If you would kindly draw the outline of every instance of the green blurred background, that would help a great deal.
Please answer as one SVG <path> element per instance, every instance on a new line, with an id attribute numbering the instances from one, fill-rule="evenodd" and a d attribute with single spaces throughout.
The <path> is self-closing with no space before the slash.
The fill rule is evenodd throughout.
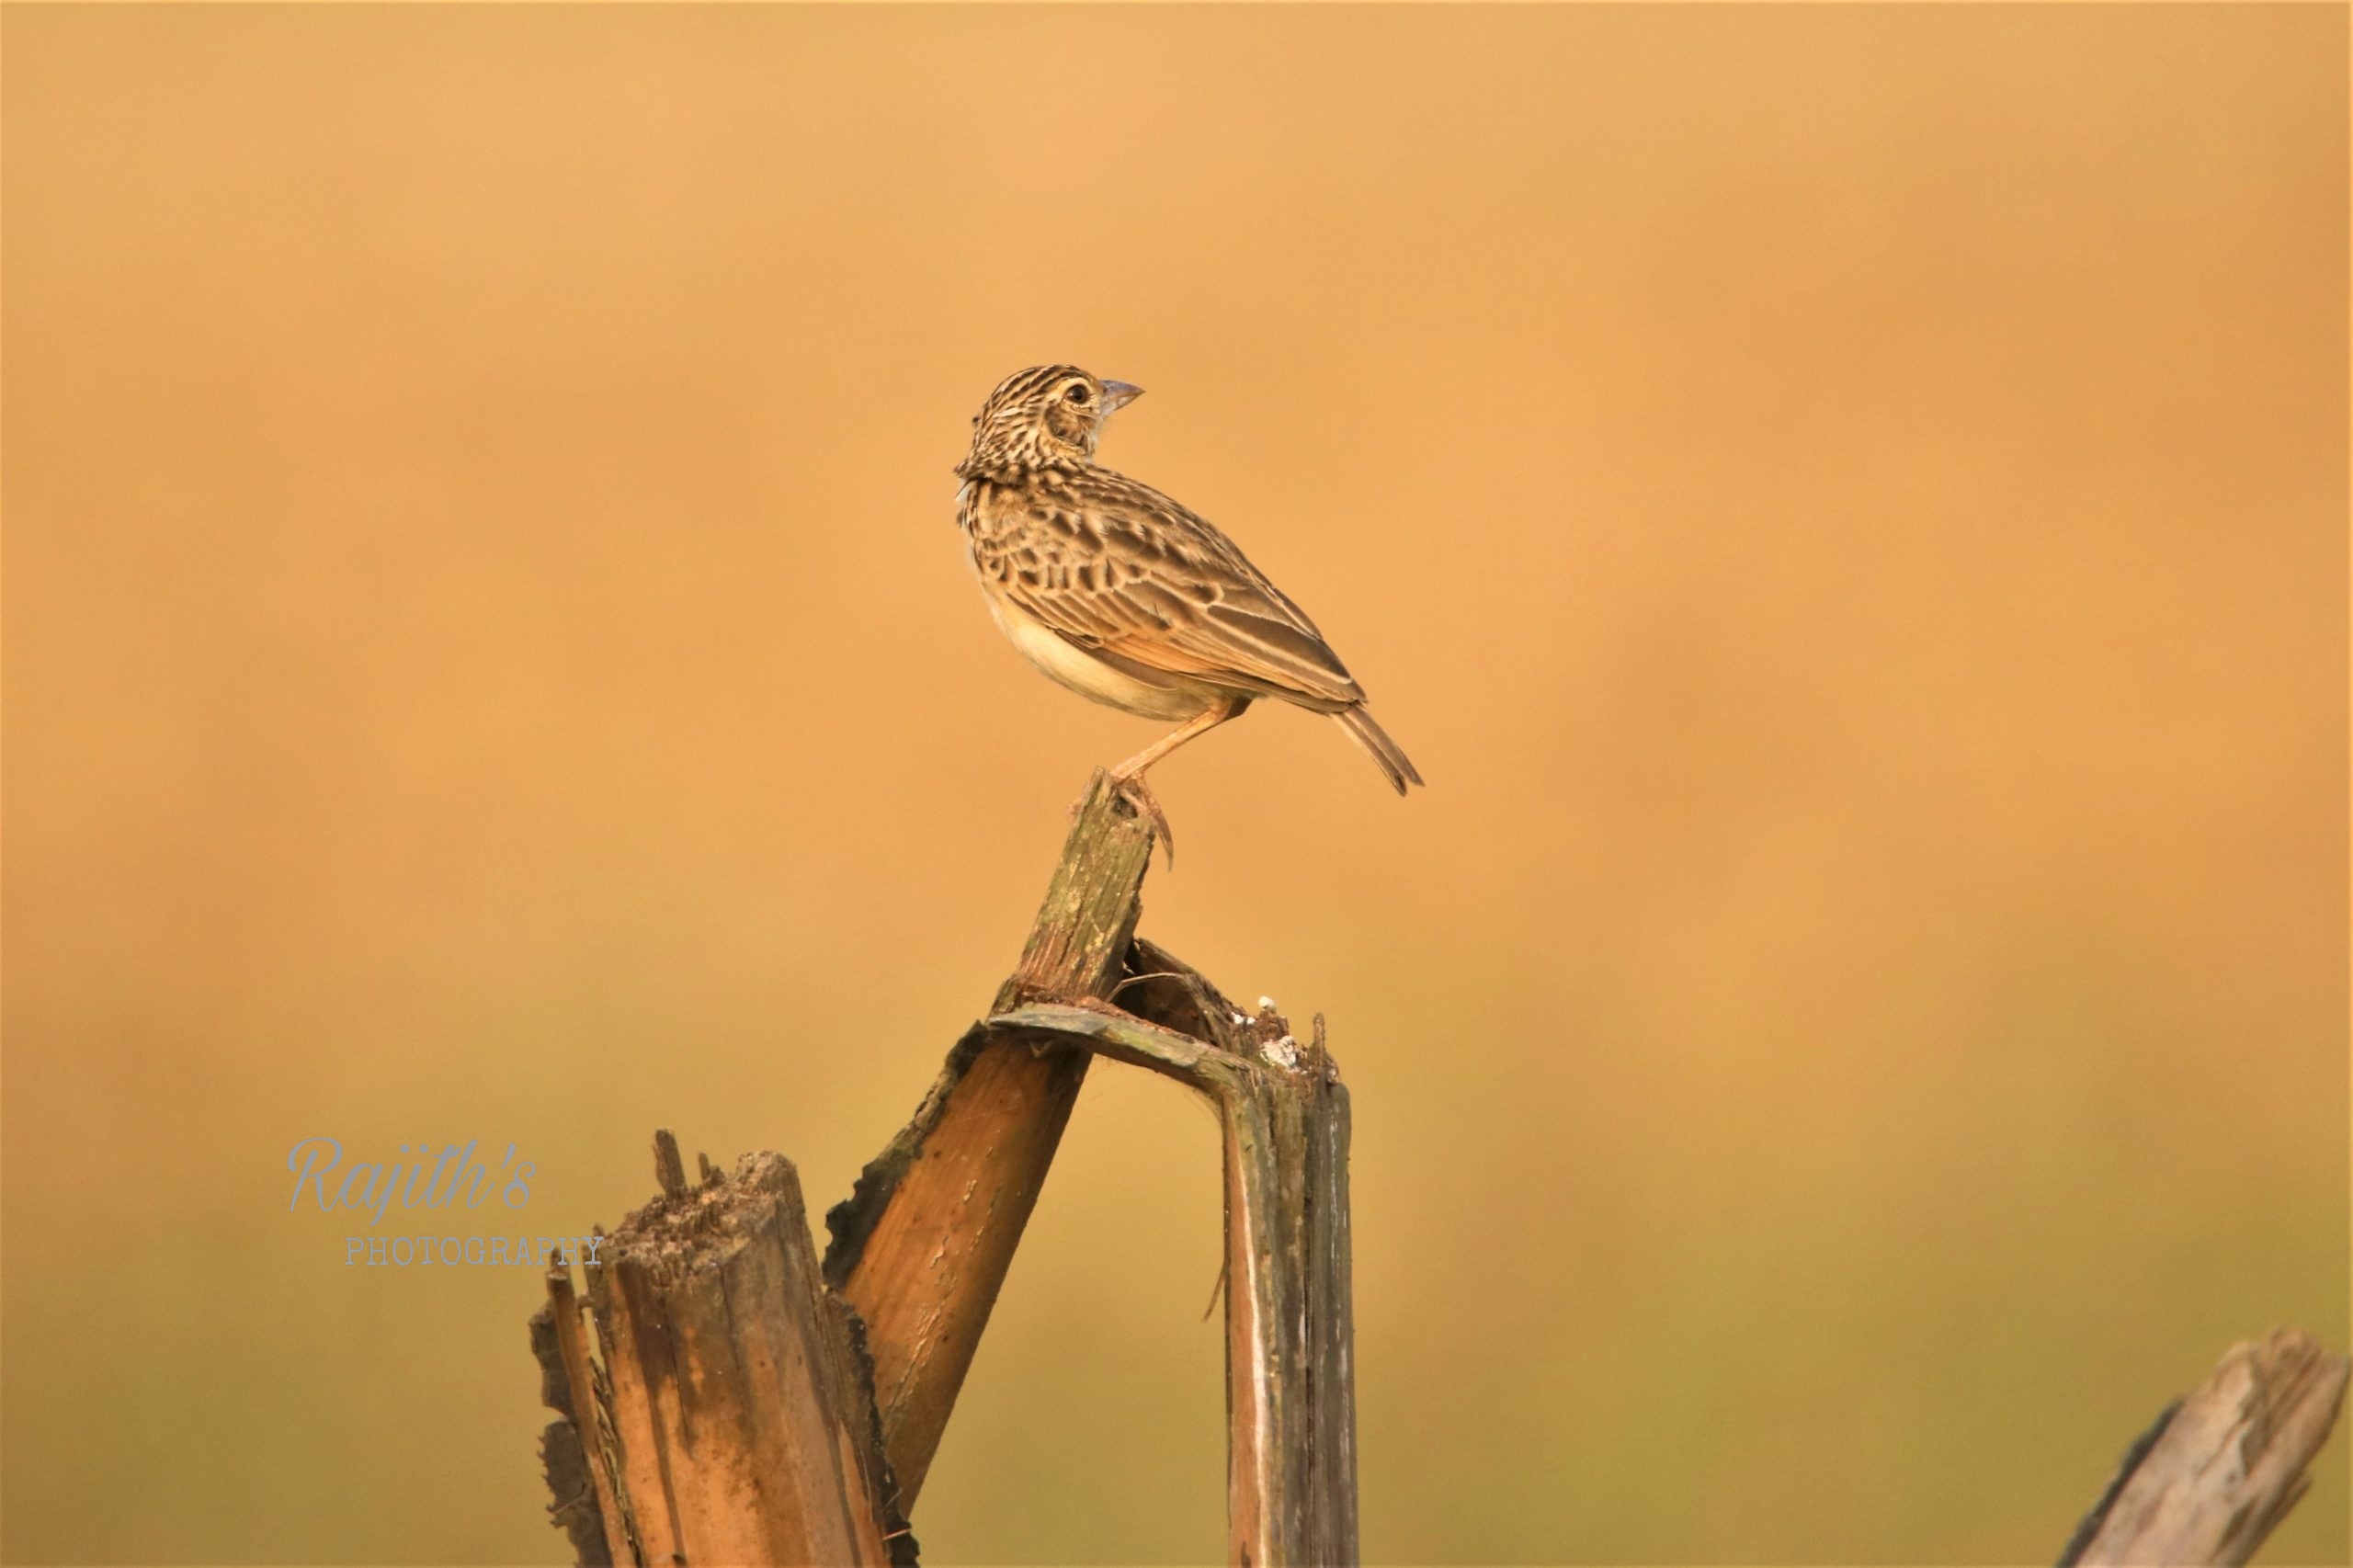
<path id="1" fill-rule="evenodd" d="M 5 1555 L 9 1562 L 547 1562 L 527 1271 L 344 1268 L 345 1218 L 287 1211 L 292 1142 L 517 1142 L 540 1170 L 524 1230 L 578 1231 L 644 1199 L 654 1124 L 717 1156 L 781 1148 L 824 1204 L 897 1126 L 1014 956 L 1086 773 L 1156 733 L 1036 677 L 990 628 L 950 522 L 967 417 L 1000 375 L 1057 358 L 1144 384 L 1102 455 L 1219 519 L 1324 625 L 1433 787 L 1401 803 L 1328 723 L 1261 710 L 1158 775 L 1184 855 L 1148 883 L 1146 929 L 1240 994 L 1326 1014 L 1353 1091 L 1364 1543 L 1375 1562 L 2048 1562 L 2133 1434 L 2235 1340 L 2290 1322 L 2347 1344 L 2347 13 L 2327 6 L 863 9 L 14 7 L 5 16 L 6 841 Z M 1214 1125 L 1162 1081 L 1095 1073 L 917 1514 L 930 1562 L 1205 1562 L 1222 1550 Z M 2344 1438 L 2268 1561 L 2347 1561 Z"/>

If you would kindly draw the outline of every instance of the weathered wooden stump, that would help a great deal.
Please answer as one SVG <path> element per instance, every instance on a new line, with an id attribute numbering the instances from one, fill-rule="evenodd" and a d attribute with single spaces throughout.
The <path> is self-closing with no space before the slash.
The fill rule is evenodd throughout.
<path id="1" fill-rule="evenodd" d="M 549 1302 L 533 1324 L 554 1406 L 570 1417 L 571 1437 L 546 1442 L 551 1489 L 560 1451 L 573 1495 L 557 1494 L 583 1561 L 625 1563 L 890 1563 L 906 1528 L 895 1512 L 857 1317 L 823 1285 L 794 1168 L 774 1153 L 749 1154 L 725 1174 L 703 1163 L 700 1183 L 686 1183 L 675 1142 L 664 1131 L 656 1138 L 660 1194 L 608 1236 L 587 1275 L 593 1325 L 584 1321 L 568 1267 L 551 1270 Z M 569 1469 L 577 1453 L 586 1485 Z M 602 1354 L 591 1358 L 592 1331 Z"/>
<path id="2" fill-rule="evenodd" d="M 1133 801 L 1099 771 L 1080 808 L 1029 942 L 988 1016 L 960 1040 L 914 1117 L 827 1217 L 833 1243 L 817 1267 L 790 1165 L 776 1154 L 756 1154 L 689 1188 L 666 1133 L 657 1142 L 662 1194 L 609 1237 L 584 1314 L 567 1270 L 556 1270 L 532 1335 L 558 1419 L 541 1444 L 556 1516 L 584 1563 L 913 1562 L 907 1522 L 1093 1055 L 1141 1064 L 1209 1096 L 1220 1112 L 1225 1152 L 1231 1560 L 1255 1568 L 1354 1563 L 1357 1547 L 1347 1187 L 1348 1104 L 1318 1022 L 1304 1043 L 1271 1010 L 1245 1016 L 1195 971 L 1134 934 L 1154 833 Z"/>

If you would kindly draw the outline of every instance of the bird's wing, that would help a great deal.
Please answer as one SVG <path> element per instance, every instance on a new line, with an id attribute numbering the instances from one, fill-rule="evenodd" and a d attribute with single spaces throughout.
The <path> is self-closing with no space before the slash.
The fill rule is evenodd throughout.
<path id="1" fill-rule="evenodd" d="M 1016 548 L 992 574 L 1014 602 L 1068 641 L 1153 669 L 1190 676 L 1327 710 L 1362 701 L 1363 693 L 1308 617 L 1264 576 L 1214 526 L 1154 490 L 1103 470 L 1066 493 L 1032 495 Z"/>

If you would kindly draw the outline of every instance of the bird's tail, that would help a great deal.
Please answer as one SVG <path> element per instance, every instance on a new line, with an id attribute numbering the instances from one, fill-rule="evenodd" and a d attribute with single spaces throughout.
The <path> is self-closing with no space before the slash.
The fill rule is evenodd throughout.
<path id="1" fill-rule="evenodd" d="M 1420 785 L 1425 781 L 1404 753 L 1360 703 L 1335 713 L 1333 717 L 1376 762 L 1398 793 L 1406 794 L 1408 784 Z"/>

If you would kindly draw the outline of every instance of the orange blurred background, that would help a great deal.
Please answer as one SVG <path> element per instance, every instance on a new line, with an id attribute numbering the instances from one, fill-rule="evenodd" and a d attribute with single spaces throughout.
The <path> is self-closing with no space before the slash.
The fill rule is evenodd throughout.
<path id="1" fill-rule="evenodd" d="M 560 1562 L 536 1466 L 531 1270 L 345 1268 L 346 1217 L 287 1211 L 293 1142 L 516 1142 L 540 1173 L 521 1230 L 575 1232 L 643 1200 L 654 1124 L 715 1156 L 786 1150 L 822 1207 L 897 1127 L 1014 957 L 1086 773 L 1157 733 L 1039 679 L 991 629 L 950 521 L 967 417 L 1002 374 L 1056 358 L 1145 385 L 1101 454 L 1219 520 L 1320 620 L 1432 785 L 1401 803 L 1328 722 L 1262 708 L 1156 775 L 1184 853 L 1148 882 L 1145 928 L 1239 994 L 1325 1014 L 1353 1091 L 1364 1543 L 1372 1562 L 2049 1562 L 2131 1437 L 2236 1339 L 2290 1322 L 2347 1345 L 2347 15 L 2341 7 L 795 8 L 10 7 L 5 21 L 6 787 L 5 1535 L 8 1562 Z M 1216 1150 L 1210 1115 L 1140 1073 L 1095 1072 L 915 1521 L 932 1562 L 1205 1562 L 1223 1543 Z M 2344 1438 L 2267 1561 L 2347 1560 Z"/>

